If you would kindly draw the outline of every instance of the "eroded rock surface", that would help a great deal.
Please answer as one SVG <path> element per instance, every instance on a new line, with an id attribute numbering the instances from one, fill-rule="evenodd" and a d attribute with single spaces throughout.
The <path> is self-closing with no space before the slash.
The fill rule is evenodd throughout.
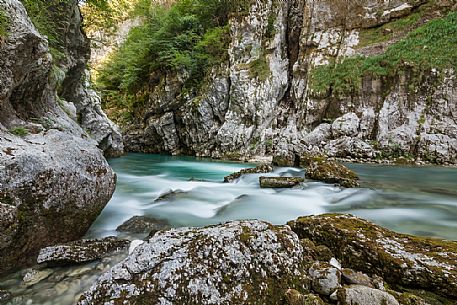
<path id="1" fill-rule="evenodd" d="M 294 221 L 288 222 L 292 229 L 301 238 L 307 238 L 318 244 L 323 244 L 329 247 L 332 251 L 341 261 L 344 266 L 357 270 L 381 276 L 390 284 L 394 286 L 399 285 L 422 288 L 430 291 L 434 291 L 451 298 L 457 299 L 457 242 L 417 237 L 396 233 L 354 216 L 329 214 L 328 215 L 301 217 Z"/>
<path id="2" fill-rule="evenodd" d="M 130 242 L 126 240 L 119 239 L 115 237 L 108 237 L 103 239 L 85 240 L 74 241 L 66 244 L 47 247 L 40 250 L 37 260 L 37 263 L 41 264 L 45 263 L 49 266 L 58 266 L 79 264 L 96 260 L 110 253 L 121 250 L 129 246 Z"/>
<path id="3" fill-rule="evenodd" d="M 287 226 L 276 227 L 261 221 L 235 221 L 225 224 L 203 228 L 190 228 L 174 229 L 158 233 L 147 242 L 137 247 L 131 255 L 100 277 L 98 281 L 80 298 L 79 305 L 116 303 L 179 304 L 275 304 L 282 300 L 285 291 L 289 288 L 302 290 L 307 287 L 307 280 L 302 268 L 303 250 L 297 237 Z"/>

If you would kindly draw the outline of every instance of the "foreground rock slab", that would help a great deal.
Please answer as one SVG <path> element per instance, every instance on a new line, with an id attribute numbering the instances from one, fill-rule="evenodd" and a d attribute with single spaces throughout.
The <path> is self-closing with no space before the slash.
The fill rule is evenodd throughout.
<path id="1" fill-rule="evenodd" d="M 453 299 L 457 298 L 457 242 L 417 237 L 396 233 L 376 225 L 368 221 L 349 215 L 328 214 L 317 216 L 302 217 L 288 223 L 300 238 L 307 238 L 317 244 L 323 244 L 330 248 L 344 266 L 365 272 L 369 274 L 375 274 L 381 276 L 392 286 L 400 285 L 414 288 L 419 287 L 430 291 L 434 291 Z"/>
<path id="2" fill-rule="evenodd" d="M 40 264 L 46 263 L 49 266 L 58 266 L 79 264 L 99 259 L 109 253 L 123 249 L 129 246 L 130 242 L 126 240 L 122 240 L 115 237 L 109 237 L 99 240 L 96 239 L 92 240 L 83 240 L 72 242 L 66 244 L 48 247 L 41 249 L 37 261 Z"/>
<path id="3" fill-rule="evenodd" d="M 273 167 L 271 165 L 267 164 L 261 164 L 254 168 L 249 168 L 240 170 L 239 172 L 233 173 L 225 177 L 224 178 L 224 182 L 232 182 L 239 178 L 243 175 L 247 174 L 266 173 L 272 172 L 273 171 Z"/>
<path id="4" fill-rule="evenodd" d="M 137 247 L 133 253 L 102 276 L 79 300 L 79 305 L 98 304 L 276 304 L 282 300 L 285 291 L 289 288 L 302 290 L 307 288 L 307 280 L 302 267 L 303 250 L 297 235 L 286 226 L 277 227 L 261 221 L 235 221 L 230 223 L 202 228 L 182 228 L 159 232 L 147 242 Z"/>
<path id="5" fill-rule="evenodd" d="M 261 189 L 262 188 L 291 188 L 298 185 L 303 182 L 304 182 L 304 178 L 298 177 L 260 177 L 259 180 Z"/>

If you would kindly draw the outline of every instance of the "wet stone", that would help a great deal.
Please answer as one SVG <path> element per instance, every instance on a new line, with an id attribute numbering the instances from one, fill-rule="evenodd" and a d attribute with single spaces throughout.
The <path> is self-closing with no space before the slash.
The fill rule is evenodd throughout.
<path id="1" fill-rule="evenodd" d="M 171 227 L 166 220 L 160 219 L 155 218 L 147 216 L 134 216 L 117 227 L 116 231 L 121 232 L 126 232 L 139 234 L 144 233 L 156 232 L 160 230 L 168 229 Z"/>
<path id="2" fill-rule="evenodd" d="M 48 247 L 41 249 L 37 261 L 40 264 L 46 263 L 49 266 L 59 266 L 79 264 L 96 260 L 110 253 L 122 250 L 129 246 L 130 242 L 126 240 L 119 239 L 115 237 L 108 237 L 103 239 L 81 240 L 60 245 Z"/>
<path id="3" fill-rule="evenodd" d="M 261 164 L 254 168 L 249 168 L 240 170 L 239 172 L 233 173 L 225 177 L 224 178 L 224 182 L 232 182 L 241 177 L 242 175 L 249 174 L 268 173 L 273 171 L 273 167 L 271 165 L 265 164 Z"/>
<path id="4" fill-rule="evenodd" d="M 298 177 L 260 177 L 259 180 L 261 189 L 262 188 L 291 188 L 296 186 L 305 181 L 303 180 L 305 179 Z"/>

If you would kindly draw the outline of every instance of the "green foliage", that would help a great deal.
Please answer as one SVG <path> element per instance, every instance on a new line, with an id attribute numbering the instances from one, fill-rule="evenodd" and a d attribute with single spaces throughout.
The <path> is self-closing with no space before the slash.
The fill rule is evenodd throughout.
<path id="1" fill-rule="evenodd" d="M 148 83 L 151 74 L 158 76 L 173 73 L 185 72 L 189 76 L 184 89 L 194 90 L 198 89 L 208 70 L 215 65 L 228 59 L 227 51 L 230 37 L 228 23 L 230 14 L 241 9 L 240 4 L 249 0 L 232 1 L 228 0 L 178 0 L 169 6 L 152 5 L 147 11 L 145 18 L 146 22 L 142 26 L 132 29 L 126 41 L 109 59 L 101 68 L 96 79 L 96 84 L 113 105 L 131 108 L 135 103 L 142 102 L 136 95 L 143 95 L 142 91 Z"/>
<path id="2" fill-rule="evenodd" d="M 117 29 L 117 25 L 124 20 L 138 16 L 145 16 L 149 9 L 151 1 L 147 0 L 93 0 L 89 1 L 85 1 L 81 5 L 81 11 L 84 17 L 84 28 L 89 35 L 92 33 L 99 31 L 113 32 Z"/>
<path id="3" fill-rule="evenodd" d="M 27 135 L 28 135 L 28 130 L 23 127 L 15 127 L 10 129 L 10 133 L 11 133 L 17 136 L 23 137 Z"/>
<path id="4" fill-rule="evenodd" d="M 268 38 L 273 38 L 276 33 L 275 23 L 276 21 L 276 12 L 272 12 L 268 17 L 268 21 L 266 29 L 266 34 L 264 35 Z"/>
<path id="5" fill-rule="evenodd" d="M 336 96 L 349 94 L 360 89 L 363 76 L 370 74 L 377 77 L 394 76 L 406 65 L 419 72 L 424 71 L 428 71 L 434 68 L 441 69 L 457 67 L 457 52 L 454 51 L 457 44 L 457 12 L 451 12 L 446 17 L 430 21 L 424 25 L 411 32 L 406 38 L 390 46 L 385 53 L 377 56 L 365 57 L 360 56 L 345 58 L 340 62 L 317 67 L 312 71 L 311 80 L 311 86 L 314 91 L 321 94 L 331 92 Z"/>
<path id="6" fill-rule="evenodd" d="M 1 8 L 0 9 L 0 38 L 5 37 L 6 37 L 8 33 L 7 30 L 9 20 L 8 16 L 7 16 L 5 11 Z"/>
<path id="7" fill-rule="evenodd" d="M 59 36 L 59 28 L 58 19 L 54 17 L 58 15 L 62 8 L 61 5 L 65 5 L 66 0 L 21 0 L 21 1 L 26 9 L 29 17 L 34 25 L 41 34 L 47 36 L 49 43 L 51 53 L 55 60 L 59 60 L 63 57 L 62 46 L 62 42 Z"/>

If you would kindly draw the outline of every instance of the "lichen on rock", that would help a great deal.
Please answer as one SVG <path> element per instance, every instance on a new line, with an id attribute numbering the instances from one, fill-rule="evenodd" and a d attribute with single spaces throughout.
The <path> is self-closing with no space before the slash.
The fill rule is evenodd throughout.
<path id="1" fill-rule="evenodd" d="M 175 304 L 274 304 L 281 302 L 284 293 L 289 287 L 303 292 L 308 286 L 308 280 L 302 268 L 303 250 L 297 237 L 287 226 L 277 227 L 261 221 L 235 221 L 220 225 L 201 228 L 182 228 L 159 232 L 145 243 L 137 247 L 131 255 L 100 277 L 98 281 L 80 298 L 79 305 L 116 303 Z"/>

